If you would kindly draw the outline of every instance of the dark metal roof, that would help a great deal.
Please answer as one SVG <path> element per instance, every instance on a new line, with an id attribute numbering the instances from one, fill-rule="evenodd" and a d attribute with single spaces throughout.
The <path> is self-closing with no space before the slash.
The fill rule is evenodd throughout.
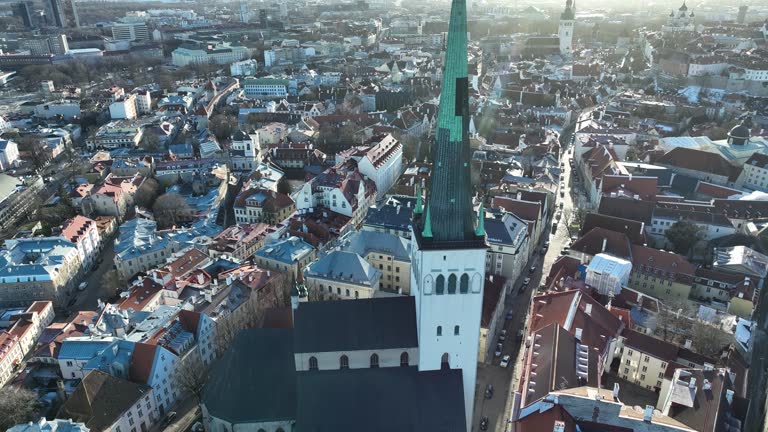
<path id="1" fill-rule="evenodd" d="M 295 353 L 330 352 L 381 349 L 406 348 L 418 347 L 416 328 L 415 299 L 409 295 L 402 297 L 314 302 L 301 303 L 300 307 L 295 311 Z"/>
<path id="2" fill-rule="evenodd" d="M 296 376 L 293 349 L 293 332 L 289 329 L 250 329 L 240 332 L 231 347 L 211 369 L 211 376 L 204 390 L 203 402 L 211 416 L 235 423 L 264 421 L 293 420 L 296 415 Z"/>
<path id="3" fill-rule="evenodd" d="M 466 428 L 462 378 L 461 369 L 449 369 L 419 372 L 416 367 L 384 368 L 318 371 L 302 372 L 299 376 L 297 425 L 304 432 L 347 432 L 368 431 L 373 432 L 396 431 L 465 432 Z M 392 404 L 387 402 L 396 402 L 396 410 Z"/>

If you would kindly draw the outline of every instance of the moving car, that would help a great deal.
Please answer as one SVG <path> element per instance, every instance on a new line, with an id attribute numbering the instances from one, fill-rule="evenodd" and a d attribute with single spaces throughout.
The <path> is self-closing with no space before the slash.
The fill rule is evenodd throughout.
<path id="1" fill-rule="evenodd" d="M 530 273 L 534 273 L 535 272 L 537 267 L 536 265 L 532 265 L 529 270 Z"/>
<path id="2" fill-rule="evenodd" d="M 510 355 L 505 355 L 502 359 L 500 365 L 502 367 L 506 368 L 509 364 L 511 359 Z"/>
<path id="3" fill-rule="evenodd" d="M 489 421 L 487 416 L 484 416 L 481 420 L 479 427 L 481 431 L 485 431 L 488 429 L 488 425 Z"/>
<path id="4" fill-rule="evenodd" d="M 491 399 L 493 395 L 493 386 L 492 384 L 488 384 L 486 387 L 485 392 L 485 398 L 487 399 Z"/>
<path id="5" fill-rule="evenodd" d="M 528 285 L 530 281 L 530 278 L 528 277 L 526 277 L 523 282 L 523 285 Z"/>
<path id="6" fill-rule="evenodd" d="M 513 317 L 513 313 L 511 311 L 506 314 L 505 320 L 511 320 Z"/>
<path id="7" fill-rule="evenodd" d="M 87 282 L 83 282 L 77 287 L 78 291 L 84 291 L 87 287 Z"/>

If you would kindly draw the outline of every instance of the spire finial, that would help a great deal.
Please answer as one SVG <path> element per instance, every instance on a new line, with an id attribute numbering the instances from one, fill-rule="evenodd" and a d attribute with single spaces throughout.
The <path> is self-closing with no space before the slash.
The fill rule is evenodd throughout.
<path id="1" fill-rule="evenodd" d="M 486 235 L 484 227 L 485 212 L 484 208 L 484 204 L 481 198 L 480 206 L 478 210 L 477 219 L 478 217 L 477 226 L 475 233 L 477 236 L 482 237 Z"/>
<path id="2" fill-rule="evenodd" d="M 426 213 L 425 217 L 424 228 L 422 232 L 422 236 L 428 238 L 432 238 L 433 236 L 432 230 L 431 227 L 431 221 L 430 206 L 428 202 L 426 209 Z"/>

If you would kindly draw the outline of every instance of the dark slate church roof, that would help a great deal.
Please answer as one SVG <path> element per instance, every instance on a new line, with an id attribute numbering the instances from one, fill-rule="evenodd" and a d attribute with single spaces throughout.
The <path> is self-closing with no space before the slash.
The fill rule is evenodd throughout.
<path id="1" fill-rule="evenodd" d="M 384 432 L 397 431 L 464 432 L 466 428 L 463 393 L 462 374 L 461 369 L 451 369 L 419 372 L 417 367 L 394 367 L 362 369 L 301 372 L 298 383 L 298 399 L 297 426 L 304 432 Z"/>
<path id="2" fill-rule="evenodd" d="M 293 348 L 293 333 L 291 329 L 252 329 L 240 332 L 231 347 L 211 370 L 211 376 L 204 390 L 203 401 L 209 411 L 216 417 L 235 423 L 245 423 L 263 421 L 293 420 L 296 414 L 296 375 Z"/>
<path id="3" fill-rule="evenodd" d="M 352 301 L 345 300 L 302 303 L 295 313 L 295 353 L 302 353 L 419 347 L 416 328 L 415 299 L 409 296 L 387 298 L 363 299 Z"/>

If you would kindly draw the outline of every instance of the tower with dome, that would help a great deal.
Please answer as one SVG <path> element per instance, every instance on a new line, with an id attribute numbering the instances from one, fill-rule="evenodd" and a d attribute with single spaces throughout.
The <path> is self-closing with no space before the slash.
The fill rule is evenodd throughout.
<path id="1" fill-rule="evenodd" d="M 662 33 L 694 32 L 695 30 L 694 20 L 695 16 L 693 10 L 689 10 L 684 0 L 682 5 L 678 9 L 676 13 L 674 10 L 671 11 L 666 24 L 662 26 Z"/>

